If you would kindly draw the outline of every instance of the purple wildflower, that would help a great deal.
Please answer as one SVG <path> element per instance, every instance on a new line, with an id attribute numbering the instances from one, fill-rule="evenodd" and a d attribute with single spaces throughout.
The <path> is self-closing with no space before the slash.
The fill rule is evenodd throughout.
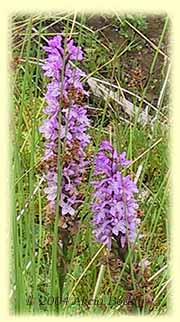
<path id="1" fill-rule="evenodd" d="M 136 214 L 136 210 L 138 207 L 137 203 L 133 195 L 138 192 L 136 185 L 131 179 L 130 175 L 124 176 L 120 173 L 122 169 L 132 162 L 126 159 L 126 154 L 125 152 L 118 154 L 108 141 L 103 141 L 100 146 L 99 151 L 96 157 L 94 174 L 99 177 L 97 181 L 93 182 L 94 190 L 95 190 L 93 195 L 94 199 L 92 204 L 94 233 L 97 241 L 106 245 L 111 250 L 112 240 L 113 237 L 119 241 L 119 247 L 124 248 L 127 243 L 133 243 L 136 237 L 136 233 L 138 221 Z"/>
<path id="2" fill-rule="evenodd" d="M 54 213 L 56 204 L 57 186 L 58 137 L 60 137 L 62 144 L 65 144 L 65 153 L 62 162 L 63 168 L 62 183 L 62 187 L 60 199 L 61 214 L 64 216 L 74 216 L 77 205 L 80 201 L 79 185 L 82 181 L 87 162 L 85 159 L 85 149 L 90 140 L 89 136 L 86 132 L 90 123 L 87 115 L 87 111 L 84 102 L 84 96 L 89 94 L 84 90 L 80 78 L 85 74 L 78 68 L 71 67 L 70 61 L 75 60 L 83 60 L 83 53 L 81 48 L 76 46 L 72 39 L 64 39 L 59 35 L 48 40 L 48 46 L 43 47 L 48 55 L 43 65 L 44 75 L 48 77 L 50 81 L 47 87 L 47 91 L 45 95 L 46 105 L 44 112 L 47 116 L 40 128 L 40 132 L 45 136 L 45 154 L 44 158 L 45 164 L 45 175 L 47 182 L 47 186 L 44 191 L 45 191 L 51 211 Z M 58 121 L 58 115 L 61 110 L 61 125 Z"/>

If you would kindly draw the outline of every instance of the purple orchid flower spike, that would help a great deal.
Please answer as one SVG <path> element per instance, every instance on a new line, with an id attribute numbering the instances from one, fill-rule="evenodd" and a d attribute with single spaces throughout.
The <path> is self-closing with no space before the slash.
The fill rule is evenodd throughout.
<path id="1" fill-rule="evenodd" d="M 48 204 L 53 214 L 55 210 L 57 191 L 57 158 L 58 142 L 59 132 L 62 145 L 66 140 L 65 153 L 63 162 L 62 177 L 62 186 L 60 200 L 61 216 L 75 216 L 75 207 L 80 199 L 79 186 L 82 182 L 87 163 L 85 156 L 85 149 L 90 140 L 90 136 L 86 133 L 90 124 L 87 114 L 87 109 L 84 103 L 84 97 L 88 95 L 81 82 L 81 77 L 86 74 L 78 68 L 71 65 L 70 61 L 81 61 L 83 58 L 83 52 L 81 48 L 75 45 L 74 40 L 70 39 L 63 39 L 62 35 L 57 35 L 48 41 L 48 46 L 43 47 L 47 55 L 42 67 L 44 74 L 49 80 L 47 87 L 47 91 L 45 95 L 46 105 L 44 111 L 46 118 L 39 130 L 44 135 L 45 141 L 45 153 L 44 157 L 47 186 L 44 191 L 47 196 Z M 61 110 L 61 116 L 62 124 L 58 124 L 58 114 Z"/>
<path id="2" fill-rule="evenodd" d="M 100 146 L 99 151 L 95 160 L 95 168 L 94 175 L 98 178 L 94 183 L 93 181 L 94 190 L 92 206 L 93 218 L 94 234 L 97 241 L 106 245 L 110 250 L 112 245 L 112 239 L 115 238 L 119 243 L 119 247 L 124 249 L 127 243 L 133 243 L 136 238 L 137 226 L 139 222 L 136 213 L 138 205 L 133 195 L 139 191 L 129 175 L 123 176 L 120 170 L 130 164 L 132 162 L 126 159 L 126 153 L 124 152 L 119 155 L 108 141 L 103 141 Z"/>

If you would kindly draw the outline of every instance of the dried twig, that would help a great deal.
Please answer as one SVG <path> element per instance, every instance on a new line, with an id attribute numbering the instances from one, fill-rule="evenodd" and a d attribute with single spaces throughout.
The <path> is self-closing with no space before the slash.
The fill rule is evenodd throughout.
<path id="1" fill-rule="evenodd" d="M 122 96 L 119 92 L 120 91 L 114 92 L 103 85 L 96 82 L 96 80 L 91 77 L 87 81 L 94 95 L 98 97 L 103 97 L 105 101 L 106 100 L 110 98 L 115 101 L 121 106 L 123 110 L 129 117 L 131 120 L 135 115 L 135 113 L 138 108 L 139 107 L 134 106 L 132 102 L 123 97 Z M 138 119 L 138 122 L 144 125 L 148 123 L 147 122 L 151 120 L 151 118 L 148 114 L 148 106 L 146 106 L 146 108 L 144 111 L 140 112 Z"/>

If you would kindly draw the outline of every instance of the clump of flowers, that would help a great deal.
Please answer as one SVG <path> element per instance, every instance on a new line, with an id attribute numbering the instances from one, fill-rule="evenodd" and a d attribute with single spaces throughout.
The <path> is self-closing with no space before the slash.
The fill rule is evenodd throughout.
<path id="1" fill-rule="evenodd" d="M 98 178 L 94 183 L 93 181 L 94 191 L 93 196 L 94 200 L 92 204 L 94 233 L 97 241 L 106 245 L 110 250 L 112 245 L 112 238 L 115 238 L 118 242 L 120 248 L 124 248 L 129 243 L 135 242 L 138 220 L 136 212 L 138 205 L 135 199 L 134 194 L 138 192 L 136 185 L 131 179 L 130 175 L 123 176 L 121 170 L 132 162 L 126 159 L 126 153 L 124 152 L 120 154 L 114 149 L 108 141 L 102 141 L 97 155 L 95 161 L 95 166 L 94 175 Z"/>
<path id="2" fill-rule="evenodd" d="M 77 66 L 72 67 L 71 61 L 81 61 L 83 58 L 83 53 L 81 47 L 75 46 L 73 39 L 65 39 L 59 34 L 48 41 L 48 46 L 43 47 L 47 55 L 43 65 L 44 75 L 48 77 L 49 81 L 45 98 L 47 105 L 43 111 L 47 116 L 39 130 L 45 136 L 45 151 L 44 160 L 45 178 L 47 181 L 47 186 L 45 189 L 48 201 L 48 209 L 53 215 L 56 207 L 57 185 L 58 144 L 58 140 L 61 139 L 61 146 L 64 146 L 64 155 L 60 155 L 60 161 L 62 165 L 62 186 L 60 198 L 60 210 L 62 216 L 73 217 L 75 214 L 75 210 L 82 200 L 79 190 L 79 186 L 82 181 L 87 162 L 85 158 L 85 149 L 90 140 L 89 136 L 86 132 L 90 123 L 87 115 L 87 111 L 83 98 L 89 94 L 84 89 L 80 78 L 85 75 Z M 60 121 L 59 123 L 59 113 L 61 113 Z"/>

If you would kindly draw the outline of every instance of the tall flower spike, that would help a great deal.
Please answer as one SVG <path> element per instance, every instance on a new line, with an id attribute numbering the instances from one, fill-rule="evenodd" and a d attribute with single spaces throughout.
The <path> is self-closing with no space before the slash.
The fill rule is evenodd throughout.
<path id="1" fill-rule="evenodd" d="M 106 245 L 110 250 L 112 243 L 112 237 L 119 241 L 119 247 L 123 249 L 128 242 L 132 243 L 135 241 L 138 221 L 136 214 L 136 210 L 138 205 L 133 195 L 138 192 L 136 185 L 131 179 L 129 175 L 125 176 L 121 175 L 121 169 L 122 169 L 132 162 L 126 159 L 126 154 L 125 152 L 118 154 L 108 141 L 103 141 L 100 146 L 98 153 L 95 160 L 95 166 L 94 175 L 98 178 L 94 183 L 93 181 L 94 191 L 93 196 L 94 200 L 92 204 L 93 218 L 94 234 L 97 241 Z"/>
<path id="2" fill-rule="evenodd" d="M 80 78 L 85 74 L 78 68 L 73 68 L 69 61 L 77 60 L 81 61 L 83 58 L 83 53 L 81 48 L 76 46 L 72 39 L 63 39 L 59 34 L 48 41 L 48 46 L 43 47 L 48 55 L 43 65 L 44 75 L 48 77 L 50 81 L 47 87 L 45 98 L 47 105 L 43 111 L 47 116 L 39 130 L 45 136 L 45 153 L 44 157 L 45 169 L 45 177 L 47 181 L 47 186 L 45 189 L 48 201 L 48 209 L 50 208 L 51 213 L 55 212 L 57 188 L 57 175 L 58 145 L 59 133 L 62 144 L 65 144 L 65 152 L 63 160 L 62 179 L 62 187 L 60 201 L 61 212 L 62 216 L 74 216 L 75 210 L 80 202 L 82 202 L 79 191 L 79 185 L 82 181 L 83 176 L 87 162 L 85 159 L 85 149 L 90 140 L 89 136 L 86 132 L 90 123 L 87 114 L 87 110 L 84 101 L 84 97 L 89 94 L 84 90 Z M 58 123 L 58 115 L 61 110 L 61 124 Z"/>

